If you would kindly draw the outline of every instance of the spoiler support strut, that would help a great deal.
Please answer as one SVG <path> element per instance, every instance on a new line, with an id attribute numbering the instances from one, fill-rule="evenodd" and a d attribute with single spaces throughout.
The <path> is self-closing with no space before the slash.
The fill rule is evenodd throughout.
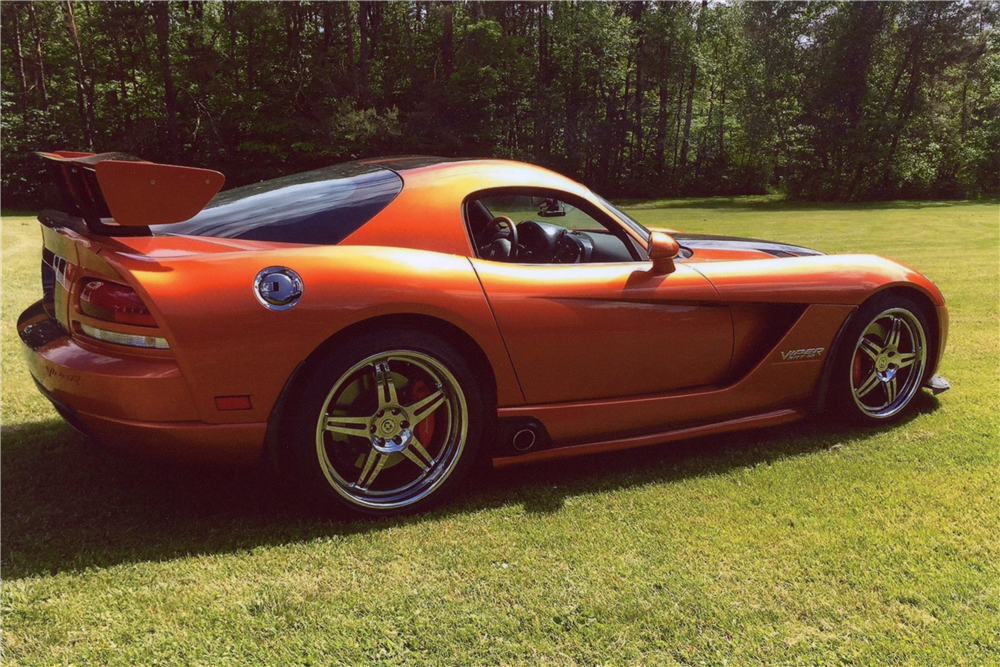
<path id="1" fill-rule="evenodd" d="M 123 153 L 94 154 L 64 151 L 50 153 L 38 152 L 40 156 L 50 161 L 68 213 L 78 214 L 92 233 L 108 236 L 147 236 L 151 234 L 149 225 L 178 223 L 192 218 L 203 209 L 221 188 L 226 178 L 221 173 L 211 170 L 149 162 Z M 108 224 L 104 219 L 111 219 L 114 224 Z"/>

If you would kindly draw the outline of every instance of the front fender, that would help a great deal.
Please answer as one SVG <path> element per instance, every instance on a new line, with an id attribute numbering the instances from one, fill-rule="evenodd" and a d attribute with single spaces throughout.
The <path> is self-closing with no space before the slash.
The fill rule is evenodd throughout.
<path id="1" fill-rule="evenodd" d="M 893 287 L 906 286 L 917 290 L 926 296 L 936 308 L 946 304 L 941 293 L 931 281 L 915 270 L 894 260 L 872 255 L 824 255 L 709 263 L 692 263 L 691 267 L 700 272 L 716 287 L 723 301 L 820 304 L 859 305 L 879 291 Z"/>

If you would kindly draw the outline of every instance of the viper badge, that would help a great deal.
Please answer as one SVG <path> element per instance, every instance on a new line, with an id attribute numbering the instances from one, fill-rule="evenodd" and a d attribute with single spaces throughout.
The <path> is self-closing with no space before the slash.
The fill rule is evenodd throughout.
<path id="1" fill-rule="evenodd" d="M 810 348 L 789 350 L 781 352 L 782 361 L 794 361 L 815 358 L 821 356 L 825 349 L 825 348 L 820 347 L 818 348 Z"/>

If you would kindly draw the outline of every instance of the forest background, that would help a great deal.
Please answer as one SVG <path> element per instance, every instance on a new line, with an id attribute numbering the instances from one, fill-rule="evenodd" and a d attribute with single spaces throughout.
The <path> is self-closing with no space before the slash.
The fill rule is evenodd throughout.
<path id="1" fill-rule="evenodd" d="M 36 150 L 124 151 L 150 160 L 219 169 L 230 187 L 361 157 L 408 154 L 507 157 L 541 164 L 580 180 L 607 196 L 622 198 L 782 193 L 794 199 L 855 201 L 901 198 L 972 198 L 1000 194 L 1000 2 L 496 2 L 125 2 L 13 2 L 0 3 L 3 48 L 0 74 L 2 206 L 6 209 L 37 209 L 48 181 Z"/>

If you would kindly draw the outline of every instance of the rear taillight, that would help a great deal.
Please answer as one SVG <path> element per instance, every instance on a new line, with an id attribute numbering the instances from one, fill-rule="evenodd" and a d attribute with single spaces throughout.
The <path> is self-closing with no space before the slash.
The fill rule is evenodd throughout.
<path id="1" fill-rule="evenodd" d="M 101 320 L 135 326 L 156 327 L 157 323 L 139 295 L 129 287 L 119 284 L 100 280 L 92 279 L 86 281 L 81 292 L 79 301 L 81 311 L 88 316 Z"/>

